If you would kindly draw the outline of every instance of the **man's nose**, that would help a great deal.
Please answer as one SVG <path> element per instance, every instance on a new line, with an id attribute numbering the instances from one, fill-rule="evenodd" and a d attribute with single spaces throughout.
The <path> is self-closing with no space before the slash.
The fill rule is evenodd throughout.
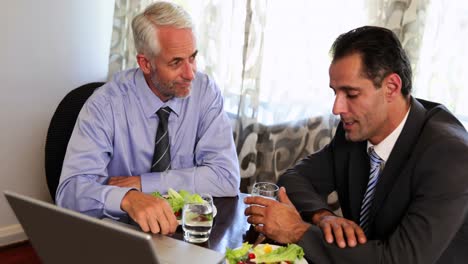
<path id="1" fill-rule="evenodd" d="M 346 112 L 347 110 L 347 105 L 346 100 L 344 97 L 340 95 L 336 95 L 335 100 L 334 102 L 332 111 L 334 115 L 339 115 Z"/>
<path id="2" fill-rule="evenodd" d="M 194 79 L 195 71 L 196 69 L 194 64 L 189 62 L 186 62 L 183 67 L 182 77 L 186 80 L 192 81 Z"/>

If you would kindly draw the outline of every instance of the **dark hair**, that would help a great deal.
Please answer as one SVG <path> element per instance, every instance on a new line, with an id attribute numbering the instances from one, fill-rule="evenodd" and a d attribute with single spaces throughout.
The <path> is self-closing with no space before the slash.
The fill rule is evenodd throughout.
<path id="1" fill-rule="evenodd" d="M 411 93 L 412 85 L 412 72 L 410 63 L 408 57 L 401 44 L 397 36 L 390 30 L 385 28 L 372 26 L 365 26 L 350 31 L 339 36 L 332 45 L 331 52 L 334 62 L 344 57 L 358 52 L 361 56 L 363 68 L 362 73 L 373 82 L 376 87 L 380 87 L 384 78 L 390 74 L 395 73 L 399 75 L 402 81 L 402 94 L 406 97 Z"/>

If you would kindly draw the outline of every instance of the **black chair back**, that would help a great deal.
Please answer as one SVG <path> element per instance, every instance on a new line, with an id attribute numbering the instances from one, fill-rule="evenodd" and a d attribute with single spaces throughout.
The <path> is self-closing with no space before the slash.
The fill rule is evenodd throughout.
<path id="1" fill-rule="evenodd" d="M 55 203 L 55 196 L 61 173 L 64 158 L 68 143 L 79 113 L 82 107 L 86 101 L 94 91 L 97 88 L 103 85 L 103 82 L 93 82 L 81 86 L 69 92 L 62 100 L 58 106 L 51 120 L 48 130 L 45 147 L 45 166 L 46 178 L 49 191 L 52 198 Z"/>

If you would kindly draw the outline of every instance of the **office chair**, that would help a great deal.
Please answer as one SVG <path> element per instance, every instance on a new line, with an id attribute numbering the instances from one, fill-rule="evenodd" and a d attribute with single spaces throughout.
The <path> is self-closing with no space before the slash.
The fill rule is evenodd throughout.
<path id="1" fill-rule="evenodd" d="M 47 135 L 45 147 L 45 169 L 48 188 L 53 201 L 55 202 L 55 196 L 59 181 L 66 149 L 78 115 L 82 107 L 86 101 L 96 89 L 104 84 L 103 82 L 93 82 L 81 86 L 69 92 L 62 100 L 58 106 L 50 122 Z"/>

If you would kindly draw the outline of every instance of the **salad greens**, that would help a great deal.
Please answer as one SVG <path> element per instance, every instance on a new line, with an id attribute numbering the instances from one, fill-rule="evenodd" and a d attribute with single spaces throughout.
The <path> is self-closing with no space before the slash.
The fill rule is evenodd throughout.
<path id="1" fill-rule="evenodd" d="M 153 192 L 152 194 L 153 196 L 166 199 L 170 205 L 174 213 L 180 213 L 185 203 L 190 202 L 203 202 L 203 200 L 201 196 L 197 194 L 192 194 L 189 192 L 185 190 L 181 190 L 178 192 L 171 188 L 169 188 L 168 191 L 167 196 L 163 196 L 158 192 Z"/>
<path id="2" fill-rule="evenodd" d="M 278 247 L 272 250 L 271 246 L 267 244 L 258 246 L 252 249 L 252 245 L 247 243 L 243 243 L 242 247 L 235 249 L 231 249 L 227 248 L 226 253 L 226 258 L 229 264 L 246 263 L 279 263 L 283 261 L 285 262 L 292 263 L 296 260 L 302 259 L 304 255 L 303 249 L 299 246 L 295 244 L 289 244 L 284 247 Z"/>
<path id="3" fill-rule="evenodd" d="M 264 254 L 262 255 L 259 249 L 255 248 L 254 249 L 256 263 L 267 263 L 285 261 L 289 261 L 293 262 L 297 259 L 302 259 L 304 255 L 303 249 L 299 246 L 295 244 L 288 244 L 288 246 L 286 247 L 280 247 L 271 251 L 270 253 Z"/>
<path id="4" fill-rule="evenodd" d="M 244 243 L 243 243 L 241 247 L 236 249 L 232 249 L 228 248 L 226 250 L 226 258 L 229 264 L 236 264 L 240 261 L 247 260 L 248 258 L 248 253 L 252 246 L 252 245 L 246 242 Z"/>

